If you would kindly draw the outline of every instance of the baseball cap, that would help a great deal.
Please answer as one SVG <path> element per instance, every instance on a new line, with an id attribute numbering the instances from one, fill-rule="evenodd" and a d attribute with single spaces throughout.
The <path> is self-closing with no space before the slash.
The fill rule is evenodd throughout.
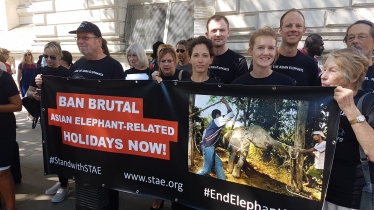
<path id="1" fill-rule="evenodd" d="M 77 32 L 90 32 L 94 34 L 94 35 L 98 37 L 102 37 L 101 32 L 97 25 L 96 25 L 92 23 L 87 21 L 83 21 L 77 29 L 78 30 L 70 31 L 69 34 L 77 34 Z"/>
<path id="2" fill-rule="evenodd" d="M 326 138 L 323 132 L 321 131 L 314 131 L 312 134 L 312 136 L 316 134 L 319 134 L 321 137 Z"/>

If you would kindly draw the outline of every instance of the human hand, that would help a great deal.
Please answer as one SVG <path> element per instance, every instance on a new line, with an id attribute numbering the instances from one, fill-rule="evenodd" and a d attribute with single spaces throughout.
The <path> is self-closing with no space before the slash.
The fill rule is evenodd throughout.
<path id="1" fill-rule="evenodd" d="M 355 108 L 356 106 L 353 99 L 354 95 L 353 91 L 350 89 L 344 88 L 340 86 L 337 86 L 334 90 L 334 98 L 338 104 L 339 107 L 344 113 L 350 109 Z"/>
<path id="2" fill-rule="evenodd" d="M 40 88 L 42 84 L 42 74 L 38 74 L 35 78 L 35 82 L 38 87 Z"/>
<path id="3" fill-rule="evenodd" d="M 35 99 L 39 101 L 41 100 L 41 96 L 37 93 L 39 92 L 34 91 L 36 92 L 32 92 L 34 93 L 32 94 L 34 98 Z"/>
<path id="4" fill-rule="evenodd" d="M 152 74 L 152 79 L 157 81 L 158 83 L 162 82 L 162 78 L 160 76 L 160 72 L 158 71 L 154 71 Z"/>
<path id="5" fill-rule="evenodd" d="M 220 101 L 225 104 L 227 104 L 227 102 L 225 98 L 221 98 L 221 100 Z"/>

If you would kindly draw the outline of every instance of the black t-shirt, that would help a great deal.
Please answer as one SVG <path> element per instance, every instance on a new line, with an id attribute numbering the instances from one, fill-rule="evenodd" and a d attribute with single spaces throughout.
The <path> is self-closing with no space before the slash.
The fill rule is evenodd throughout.
<path id="1" fill-rule="evenodd" d="M 262 78 L 255 78 L 249 73 L 246 74 L 236 79 L 231 83 L 233 84 L 254 85 L 276 85 L 293 86 L 296 84 L 295 80 L 285 75 L 273 71 L 268 77 Z"/>
<path id="2" fill-rule="evenodd" d="M 361 197 L 362 189 L 365 183 L 364 181 L 363 172 L 360 164 L 359 145 L 353 130 L 346 116 L 341 111 L 340 116 L 340 121 L 334 158 L 327 192 L 326 200 L 337 205 L 351 208 L 358 209 Z M 374 128 L 374 95 L 371 94 L 366 96 L 363 102 L 363 109 L 362 114 L 366 117 L 367 121 L 372 128 Z M 374 180 L 374 164 L 369 161 L 369 165 L 371 176 L 371 180 Z M 354 98 L 356 104 L 361 96 L 365 93 L 361 89 Z M 367 137 L 372 139 L 374 141 L 373 137 Z"/>
<path id="3" fill-rule="evenodd" d="M 164 80 L 178 80 L 178 81 L 180 80 L 186 79 L 190 77 L 190 73 L 187 71 L 181 70 L 180 69 L 176 69 L 176 70 L 173 76 L 166 76 L 162 74 L 161 73 L 161 78 Z M 179 75 L 181 71 L 182 71 L 181 79 L 179 79 Z"/>
<path id="4" fill-rule="evenodd" d="M 218 84 L 223 83 L 213 78 L 209 77 L 209 79 L 205 81 L 202 82 L 205 83 L 211 83 L 209 84 L 220 83 Z M 195 82 L 191 80 L 191 77 L 190 77 L 186 79 L 183 79 L 183 81 L 193 82 Z"/>
<path id="5" fill-rule="evenodd" d="M 320 82 L 318 79 L 318 67 L 315 61 L 310 57 L 298 51 L 295 57 L 286 57 L 280 54 L 279 57 L 276 61 L 274 65 L 270 66 L 273 70 L 286 75 L 296 80 L 296 86 L 320 86 Z"/>
<path id="6" fill-rule="evenodd" d="M 362 85 L 362 89 L 366 92 L 374 92 L 374 65 L 373 65 L 369 67 L 367 73 L 365 77 L 365 79 Z"/>
<path id="7" fill-rule="evenodd" d="M 4 71 L 0 70 L 0 105 L 8 104 L 10 103 L 8 99 L 8 98 L 16 95 L 19 94 L 17 87 L 11 75 Z M 0 112 L 0 130 L 5 128 L 5 125 L 14 123 L 14 129 L 15 127 L 15 118 L 13 112 L 9 112 L 5 113 L 6 112 Z"/>
<path id="8" fill-rule="evenodd" d="M 84 57 L 83 57 L 74 63 L 70 70 L 71 72 L 71 78 L 78 79 L 125 79 L 125 74 L 122 65 L 116 60 L 109 56 L 107 56 L 99 60 L 88 60 Z"/>
<path id="9" fill-rule="evenodd" d="M 46 66 L 45 67 L 37 68 L 34 73 L 34 75 L 32 78 L 31 83 L 30 81 L 30 86 L 34 87 L 38 87 L 37 86 L 35 82 L 35 77 L 39 74 L 52 76 L 65 77 L 69 77 L 70 73 L 70 71 L 64 67 L 62 66 L 57 67 L 59 68 L 53 68 Z"/>
<path id="10" fill-rule="evenodd" d="M 221 55 L 215 56 L 213 62 L 209 67 L 209 70 L 211 74 L 209 76 L 213 78 L 219 78 L 219 81 L 223 82 L 225 84 L 231 84 L 233 80 L 247 73 L 248 73 L 248 68 L 246 60 L 242 55 L 238 54 L 233 51 L 229 49 L 226 52 Z"/>
<path id="11" fill-rule="evenodd" d="M 131 68 L 127 70 L 123 73 L 125 73 L 125 77 L 123 77 L 127 80 L 130 80 L 127 77 L 128 75 L 133 74 L 138 74 L 143 76 L 144 74 L 144 77 L 148 77 L 148 80 L 152 80 L 152 75 L 151 75 L 153 71 L 149 68 L 148 68 L 144 70 L 138 70 L 134 68 Z"/>

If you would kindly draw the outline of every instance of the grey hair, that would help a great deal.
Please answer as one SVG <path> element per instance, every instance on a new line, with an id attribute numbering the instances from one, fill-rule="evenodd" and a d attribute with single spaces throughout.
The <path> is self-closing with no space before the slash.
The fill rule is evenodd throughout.
<path id="1" fill-rule="evenodd" d="M 138 62 L 137 64 L 142 67 L 147 67 L 149 66 L 149 62 L 145 51 L 142 45 L 136 43 L 129 46 L 126 51 L 126 55 L 128 55 L 130 53 L 136 54 L 138 58 Z"/>

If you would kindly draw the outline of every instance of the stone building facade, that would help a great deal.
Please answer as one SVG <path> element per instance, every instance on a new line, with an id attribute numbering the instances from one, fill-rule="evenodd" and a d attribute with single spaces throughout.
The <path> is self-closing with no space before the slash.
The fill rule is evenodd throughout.
<path id="1" fill-rule="evenodd" d="M 228 47 L 245 55 L 250 59 L 246 53 L 249 37 L 256 29 L 266 25 L 270 26 L 276 30 L 279 25 L 279 19 L 284 12 L 292 8 L 299 9 L 305 15 L 307 31 L 303 38 L 312 33 L 320 34 L 324 39 L 326 52 L 346 46 L 342 41 L 347 26 L 357 20 L 366 19 L 374 22 L 374 0 L 317 0 L 311 1 L 295 0 L 158 0 L 0 0 L 0 46 L 10 49 L 18 61 L 24 49 L 31 49 L 36 53 L 42 53 L 44 44 L 49 41 L 61 41 L 62 48 L 71 52 L 77 57 L 81 56 L 75 44 L 74 35 L 68 34 L 70 30 L 76 29 L 83 20 L 94 22 L 99 26 L 105 39 L 109 41 L 109 48 L 115 58 L 119 60 L 127 67 L 124 53 L 128 45 L 137 42 L 141 43 L 150 54 L 152 44 L 160 40 L 174 45 L 178 40 L 205 34 L 206 28 L 206 20 L 215 13 L 226 15 L 230 23 L 231 34 L 228 40 Z M 301 42 L 299 48 L 304 44 Z"/>

